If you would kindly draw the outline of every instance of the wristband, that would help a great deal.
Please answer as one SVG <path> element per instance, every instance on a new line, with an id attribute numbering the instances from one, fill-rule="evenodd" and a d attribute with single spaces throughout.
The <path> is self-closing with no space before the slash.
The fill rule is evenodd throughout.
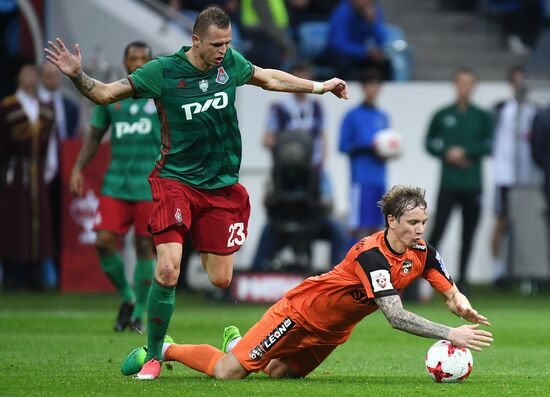
<path id="1" fill-rule="evenodd" d="M 313 86 L 312 93 L 315 94 L 322 94 L 324 89 L 324 87 L 323 83 L 319 82 L 313 82 Z"/>

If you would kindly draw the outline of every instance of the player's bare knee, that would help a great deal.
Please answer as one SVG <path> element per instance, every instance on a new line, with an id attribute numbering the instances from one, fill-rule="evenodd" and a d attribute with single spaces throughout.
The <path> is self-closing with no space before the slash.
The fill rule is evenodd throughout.
<path id="1" fill-rule="evenodd" d="M 214 367 L 213 371 L 212 376 L 217 379 L 243 379 L 250 373 L 245 370 L 235 358 L 230 355 L 225 355 L 219 360 Z"/>
<path id="2" fill-rule="evenodd" d="M 220 275 L 217 274 L 213 275 L 209 275 L 210 280 L 213 285 L 219 288 L 228 288 L 230 284 L 232 279 L 232 275 L 231 274 L 227 275 Z"/>
<path id="3" fill-rule="evenodd" d="M 99 231 L 96 236 L 96 240 L 95 244 L 97 252 L 102 255 L 110 255 L 114 254 L 117 250 L 116 244 L 117 242 L 116 235 L 109 233 Z"/>

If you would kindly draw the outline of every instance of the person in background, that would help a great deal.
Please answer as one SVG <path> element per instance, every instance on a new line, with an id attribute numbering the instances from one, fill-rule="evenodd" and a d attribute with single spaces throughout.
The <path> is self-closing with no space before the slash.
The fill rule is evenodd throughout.
<path id="1" fill-rule="evenodd" d="M 533 120 L 532 131 L 531 151 L 533 160 L 542 171 L 544 176 L 543 192 L 546 203 L 546 215 L 545 213 L 548 228 L 547 235 L 548 246 L 550 246 L 550 154 L 550 106 L 548 106 L 538 112 Z M 549 259 L 549 267 L 550 265 L 550 257 Z"/>
<path id="2" fill-rule="evenodd" d="M 349 156 L 351 172 L 350 207 L 349 214 L 349 227 L 352 239 L 356 241 L 381 229 L 383 225 L 383 218 L 376 205 L 386 190 L 387 173 L 386 168 L 386 159 L 378 157 L 374 148 L 374 139 L 377 132 L 387 128 L 390 124 L 388 114 L 377 106 L 376 102 L 382 86 L 382 77 L 377 70 L 367 69 L 360 75 L 360 82 L 363 93 L 363 100 L 361 104 L 352 109 L 345 115 L 341 125 L 340 132 L 339 150 Z"/>
<path id="3" fill-rule="evenodd" d="M 327 62 L 332 65 L 347 79 L 357 79 L 364 68 L 374 68 L 378 70 L 384 80 L 392 80 L 391 62 L 383 52 L 383 48 L 386 38 L 384 15 L 382 7 L 376 0 L 342 0 L 331 14 L 328 47 L 325 57 L 328 58 Z"/>
<path id="4" fill-rule="evenodd" d="M 80 111 L 78 105 L 71 99 L 61 92 L 61 74 L 55 66 L 48 62 L 43 62 L 40 68 L 40 84 L 38 90 L 38 95 L 42 101 L 50 104 L 55 112 L 55 133 L 51 134 L 48 153 L 48 163 L 53 165 L 55 174 L 49 186 L 52 224 L 54 253 L 52 258 L 47 260 L 43 264 L 43 270 L 44 284 L 53 287 L 57 284 L 61 251 L 61 237 L 62 233 L 61 214 L 61 178 L 60 174 L 61 154 L 61 145 L 65 140 L 77 138 Z"/>
<path id="5" fill-rule="evenodd" d="M 491 242 L 491 251 L 493 259 L 493 284 L 498 287 L 507 285 L 510 279 L 502 246 L 509 231 L 509 198 L 510 190 L 519 186 L 531 186 L 539 183 L 541 175 L 531 157 L 531 133 L 532 123 L 537 110 L 536 105 L 528 101 L 525 79 L 525 73 L 522 67 L 515 67 L 509 70 L 507 77 L 511 87 L 512 96 L 508 99 L 499 103 L 495 106 L 496 121 L 492 154 L 494 170 L 495 192 L 495 222 Z"/>
<path id="6" fill-rule="evenodd" d="M 313 147 L 311 159 L 311 164 L 317 175 L 315 179 L 319 184 L 316 190 L 320 190 L 321 208 L 324 210 L 320 220 L 318 229 L 314 234 L 315 238 L 329 241 L 331 246 L 331 263 L 337 263 L 344 255 L 347 242 L 346 234 L 339 222 L 332 217 L 333 195 L 329 178 L 324 168 L 324 162 L 326 154 L 325 139 L 325 110 L 318 100 L 304 93 L 295 93 L 273 103 L 270 108 L 266 129 L 263 136 L 263 146 L 273 152 L 273 166 L 277 160 L 274 151 L 278 143 L 279 136 L 284 133 L 298 133 L 305 132 L 309 133 Z M 272 221 L 268 220 L 262 231 L 251 270 L 256 271 L 266 270 L 267 261 L 272 260 L 276 254 L 288 243 L 288 237 L 274 230 Z M 297 61 L 290 67 L 290 73 L 301 78 L 312 79 L 311 65 L 304 61 Z M 266 194 L 266 203 L 269 203 L 269 195 L 273 193 L 271 186 Z M 309 185 L 309 180 L 303 180 L 304 185 Z"/>
<path id="7" fill-rule="evenodd" d="M 242 0 L 240 8 L 241 12 L 240 24 L 242 31 L 242 36 L 246 43 L 244 52 L 246 57 L 254 64 L 262 67 L 270 67 L 278 69 L 286 69 L 293 60 L 296 54 L 296 50 L 295 45 L 290 36 L 289 23 L 289 18 L 286 5 L 284 0 Z"/>
<path id="8" fill-rule="evenodd" d="M 440 186 L 437 201 L 435 223 L 427 241 L 434 246 L 438 246 L 448 223 L 452 210 L 458 205 L 462 211 L 462 234 L 457 285 L 464 290 L 469 290 L 466 281 L 470 253 L 481 211 L 482 193 L 482 184 L 481 165 L 483 157 L 491 153 L 493 132 L 492 120 L 489 112 L 471 103 L 471 97 L 476 81 L 476 74 L 471 70 L 464 67 L 454 72 L 453 79 L 456 91 L 456 98 L 455 102 L 436 111 L 430 122 L 425 141 L 426 150 L 441 161 Z"/>
<path id="9" fill-rule="evenodd" d="M 94 156 L 106 132 L 111 128 L 111 157 L 108 169 L 104 177 L 98 208 L 99 223 L 93 226 L 96 231 L 96 247 L 102 269 L 120 295 L 122 301 L 115 321 L 114 330 L 120 332 L 128 327 L 139 332 L 143 331 L 143 317 L 147 304 L 147 299 L 154 272 L 153 253 L 153 241 L 147 229 L 147 225 L 153 209 L 153 203 L 147 178 L 155 164 L 161 144 L 160 123 L 153 100 L 145 98 L 129 99 L 120 102 L 96 107 L 93 112 L 88 133 L 71 172 L 70 185 L 71 192 L 83 196 L 85 183 L 83 173 L 84 168 Z M 123 63 L 128 75 L 152 59 L 152 51 L 147 43 L 136 41 L 128 44 L 124 51 Z M 132 225 L 134 227 L 137 262 L 134 269 L 133 289 L 125 274 L 125 268 L 119 249 L 120 241 Z"/>
<path id="10" fill-rule="evenodd" d="M 7 290 L 28 286 L 37 289 L 43 288 L 42 263 L 53 255 L 50 209 L 48 185 L 54 175 L 47 163 L 48 147 L 55 121 L 54 111 L 50 105 L 41 101 L 38 95 L 38 84 L 39 76 L 36 66 L 32 64 L 24 64 L 17 75 L 17 90 L 14 95 L 3 98 L 0 105 L 0 261 L 3 265 L 4 273 L 4 285 Z"/>

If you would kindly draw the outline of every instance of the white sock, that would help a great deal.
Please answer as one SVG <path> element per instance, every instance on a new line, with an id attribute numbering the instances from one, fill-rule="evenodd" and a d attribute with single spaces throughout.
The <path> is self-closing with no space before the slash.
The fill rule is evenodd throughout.
<path id="1" fill-rule="evenodd" d="M 232 351 L 235 346 L 242 338 L 240 337 L 236 337 L 228 343 L 225 354 L 226 353 L 228 353 Z"/>
<path id="2" fill-rule="evenodd" d="M 164 360 L 165 353 L 168 348 L 169 348 L 172 343 L 170 343 L 164 342 L 162 347 L 161 354 L 161 359 Z"/>

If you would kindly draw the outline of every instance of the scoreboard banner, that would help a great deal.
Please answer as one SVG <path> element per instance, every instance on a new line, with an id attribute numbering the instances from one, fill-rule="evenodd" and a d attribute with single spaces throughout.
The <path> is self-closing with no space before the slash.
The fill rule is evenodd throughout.
<path id="1" fill-rule="evenodd" d="M 71 194 L 69 190 L 69 183 L 72 169 L 83 142 L 79 140 L 69 140 L 62 143 L 61 151 L 61 167 L 62 189 L 61 199 L 62 217 L 62 230 L 60 276 L 60 289 L 65 292 L 110 292 L 115 290 L 101 269 L 95 247 L 95 233 L 92 229 L 96 219 L 96 211 L 98 204 L 102 180 L 110 159 L 109 144 L 101 144 L 92 161 L 84 169 L 84 192 L 82 197 Z"/>

